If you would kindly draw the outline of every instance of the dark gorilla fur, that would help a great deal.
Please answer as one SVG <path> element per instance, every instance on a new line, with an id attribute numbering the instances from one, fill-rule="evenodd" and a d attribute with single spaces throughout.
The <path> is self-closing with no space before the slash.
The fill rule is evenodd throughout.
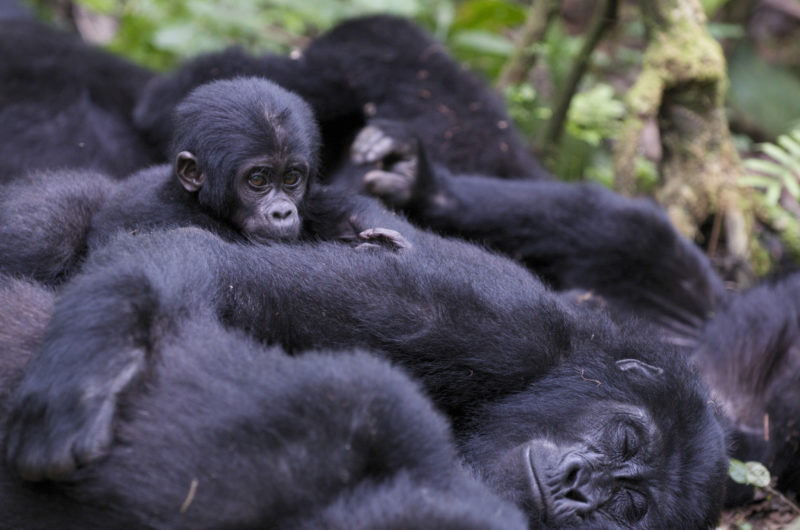
<path id="1" fill-rule="evenodd" d="M 141 171 L 122 182 L 115 182 L 101 175 L 78 170 L 40 173 L 6 185 L 0 198 L 0 253 L 4 256 L 0 269 L 8 273 L 27 276 L 48 284 L 58 284 L 78 270 L 88 250 L 97 247 L 118 230 L 139 231 L 157 228 L 197 226 L 210 230 L 228 239 L 250 239 L 261 242 L 272 235 L 259 227 L 269 220 L 268 210 L 275 197 L 287 198 L 276 184 L 268 193 L 245 189 L 246 170 L 255 159 L 271 164 L 277 179 L 283 169 L 302 165 L 302 179 L 288 197 L 298 203 L 294 229 L 302 234 L 324 237 L 338 237 L 342 214 L 333 192 L 317 191 L 312 200 L 308 195 L 317 167 L 318 132 L 310 109 L 301 99 L 266 80 L 242 78 L 205 85 L 193 92 L 179 108 L 180 127 L 175 131 L 173 142 L 175 153 L 191 150 L 205 175 L 198 192 L 185 189 L 178 177 L 174 166 L 157 166 Z"/>
<path id="2" fill-rule="evenodd" d="M 460 468 L 447 424 L 409 379 L 386 363 L 363 353 L 310 354 L 297 358 L 288 357 L 279 347 L 266 349 L 240 333 L 224 330 L 216 320 L 196 314 L 173 322 L 168 336 L 149 352 L 148 376 L 121 398 L 113 445 L 105 459 L 79 470 L 70 480 L 56 484 L 24 484 L 4 464 L 0 469 L 0 529 L 169 528 L 342 528 L 365 529 L 380 528 L 525 529 L 521 513 L 492 494 Z M 40 339 L 52 309 L 52 293 L 38 286 L 0 275 L 0 348 L 4 353 L 0 369 L 0 396 L 15 387 L 29 352 Z"/>
<path id="3" fill-rule="evenodd" d="M 84 43 L 76 36 L 66 34 L 34 21 L 14 17 L 4 20 L 0 17 L 0 150 L 0 183 L 7 182 L 33 171 L 42 169 L 83 168 L 96 170 L 117 177 L 123 177 L 158 160 L 155 150 L 144 141 L 133 125 L 131 113 L 137 97 L 154 74 L 123 59 Z"/>
<path id="4" fill-rule="evenodd" d="M 645 317 L 670 342 L 683 345 L 694 344 L 714 309 L 725 298 L 725 289 L 709 260 L 695 244 L 677 232 L 662 209 L 651 200 L 626 198 L 596 185 L 547 181 L 506 180 L 480 175 L 455 175 L 440 164 L 432 164 L 423 145 L 402 121 L 374 120 L 357 137 L 351 151 L 368 190 L 391 206 L 406 213 L 412 221 L 446 235 L 455 235 L 482 244 L 511 256 L 525 265 L 556 289 L 589 291 L 580 299 L 593 298 L 621 317 Z"/>
<path id="5" fill-rule="evenodd" d="M 323 174 L 327 177 L 346 157 L 350 141 L 370 118 L 403 119 L 425 145 L 434 160 L 457 172 L 476 172 L 511 178 L 519 177 L 550 178 L 547 173 L 530 154 L 499 99 L 483 80 L 467 72 L 448 55 L 444 47 L 411 22 L 397 17 L 379 15 L 346 21 L 313 41 L 297 60 L 271 55 L 253 57 L 237 49 L 201 56 L 153 82 L 142 95 L 135 111 L 136 122 L 144 133 L 165 148 L 172 129 L 170 110 L 194 87 L 212 80 L 250 74 L 265 77 L 298 94 L 310 103 L 320 124 L 323 138 Z"/>
<path id="6" fill-rule="evenodd" d="M 796 273 L 779 281 L 767 283 L 732 297 L 721 307 L 707 326 L 692 357 L 717 402 L 731 421 L 733 447 L 731 456 L 741 460 L 762 462 L 777 479 L 777 488 L 797 494 L 800 490 L 800 276 Z M 729 482 L 726 498 L 728 504 L 740 504 L 752 498 L 752 488 Z"/>
<path id="7" fill-rule="evenodd" d="M 7 439 L 8 460 L 27 478 L 62 477 L 115 448 L 111 438 L 119 401 L 127 389 L 148 382 L 159 344 L 171 342 L 178 322 L 214 315 L 223 323 L 294 353 L 321 348 L 366 347 L 405 367 L 420 380 L 440 409 L 449 415 L 465 460 L 500 493 L 524 508 L 534 524 L 556 527 L 636 526 L 646 528 L 711 527 L 718 519 L 727 465 L 724 437 L 704 388 L 675 352 L 612 325 L 602 313 L 573 310 L 517 264 L 472 246 L 412 230 L 383 216 L 375 224 L 401 230 L 415 245 L 409 252 L 358 252 L 338 243 L 241 247 L 195 229 L 133 237 L 125 235 L 91 257 L 83 273 L 65 287 L 46 336 L 15 395 Z"/>

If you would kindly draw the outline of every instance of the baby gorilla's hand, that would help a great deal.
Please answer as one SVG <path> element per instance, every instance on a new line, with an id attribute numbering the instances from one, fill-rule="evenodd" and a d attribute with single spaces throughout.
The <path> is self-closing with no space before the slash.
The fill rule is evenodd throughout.
<path id="1" fill-rule="evenodd" d="M 382 248 L 386 248 L 393 251 L 402 251 L 412 248 L 412 244 L 398 232 L 394 230 L 383 228 L 373 228 L 362 231 L 358 235 L 358 239 L 365 241 L 356 247 L 356 250 L 362 250 Z"/>

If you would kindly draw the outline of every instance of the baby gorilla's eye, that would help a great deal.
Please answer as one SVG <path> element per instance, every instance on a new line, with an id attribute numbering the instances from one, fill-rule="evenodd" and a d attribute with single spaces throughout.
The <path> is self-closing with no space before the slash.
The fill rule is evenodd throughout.
<path id="1" fill-rule="evenodd" d="M 294 187 L 298 185 L 302 179 L 302 175 L 299 171 L 295 170 L 291 170 L 284 175 L 283 180 L 284 185 L 288 187 Z"/>
<path id="2" fill-rule="evenodd" d="M 266 187 L 268 183 L 268 177 L 266 171 L 262 168 L 258 168 L 253 170 L 248 174 L 247 179 L 248 184 L 252 187 L 260 189 Z"/>

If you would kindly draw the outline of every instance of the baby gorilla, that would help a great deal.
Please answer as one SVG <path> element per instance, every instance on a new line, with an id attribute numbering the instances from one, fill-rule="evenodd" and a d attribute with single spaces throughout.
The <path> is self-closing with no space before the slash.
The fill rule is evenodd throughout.
<path id="1" fill-rule="evenodd" d="M 264 79 L 238 78 L 200 86 L 188 95 L 176 109 L 170 155 L 173 165 L 168 177 L 164 166 L 137 174 L 109 199 L 108 206 L 100 212 L 98 227 L 107 234 L 121 227 L 201 225 L 223 235 L 232 230 L 254 242 L 262 243 L 276 239 L 293 239 L 298 237 L 301 227 L 299 208 L 308 191 L 309 183 L 316 172 L 319 134 L 311 109 L 301 98 Z"/>
<path id="2" fill-rule="evenodd" d="M 196 196 L 197 203 L 218 218 L 227 219 L 246 237 L 256 242 L 296 238 L 300 231 L 298 205 L 305 196 L 310 178 L 316 170 L 319 135 L 310 107 L 299 97 L 266 80 L 253 78 L 218 82 L 203 86 L 191 93 L 177 108 L 175 116 L 175 133 L 171 148 L 175 174 L 183 188 Z"/>
<path id="3" fill-rule="evenodd" d="M 4 255 L 0 270 L 51 284 L 62 283 L 79 269 L 87 252 L 103 245 L 117 231 L 140 232 L 154 229 L 194 226 L 209 230 L 230 241 L 245 239 L 256 243 L 295 239 L 301 234 L 310 238 L 352 240 L 367 247 L 388 245 L 403 249 L 407 244 L 397 232 L 361 224 L 348 195 L 310 186 L 317 171 L 319 132 L 309 106 L 299 97 L 264 79 L 240 78 L 206 84 L 192 91 L 176 109 L 171 152 L 172 166 L 162 165 L 143 170 L 118 183 L 102 174 L 80 170 L 36 174 L 4 187 L 0 192 L 0 255 Z"/>

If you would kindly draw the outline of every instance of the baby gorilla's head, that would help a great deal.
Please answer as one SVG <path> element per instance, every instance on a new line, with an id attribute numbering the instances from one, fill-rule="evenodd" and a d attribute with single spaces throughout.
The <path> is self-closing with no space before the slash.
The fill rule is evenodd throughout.
<path id="1" fill-rule="evenodd" d="M 301 226 L 299 207 L 317 170 L 319 132 L 310 107 L 298 96 L 267 80 L 256 78 L 237 78 L 209 83 L 193 90 L 176 108 L 174 119 L 174 132 L 170 154 L 178 180 L 187 191 L 196 194 L 198 202 L 217 218 L 227 220 L 248 239 L 261 243 L 276 239 L 295 239 L 299 234 Z"/>

